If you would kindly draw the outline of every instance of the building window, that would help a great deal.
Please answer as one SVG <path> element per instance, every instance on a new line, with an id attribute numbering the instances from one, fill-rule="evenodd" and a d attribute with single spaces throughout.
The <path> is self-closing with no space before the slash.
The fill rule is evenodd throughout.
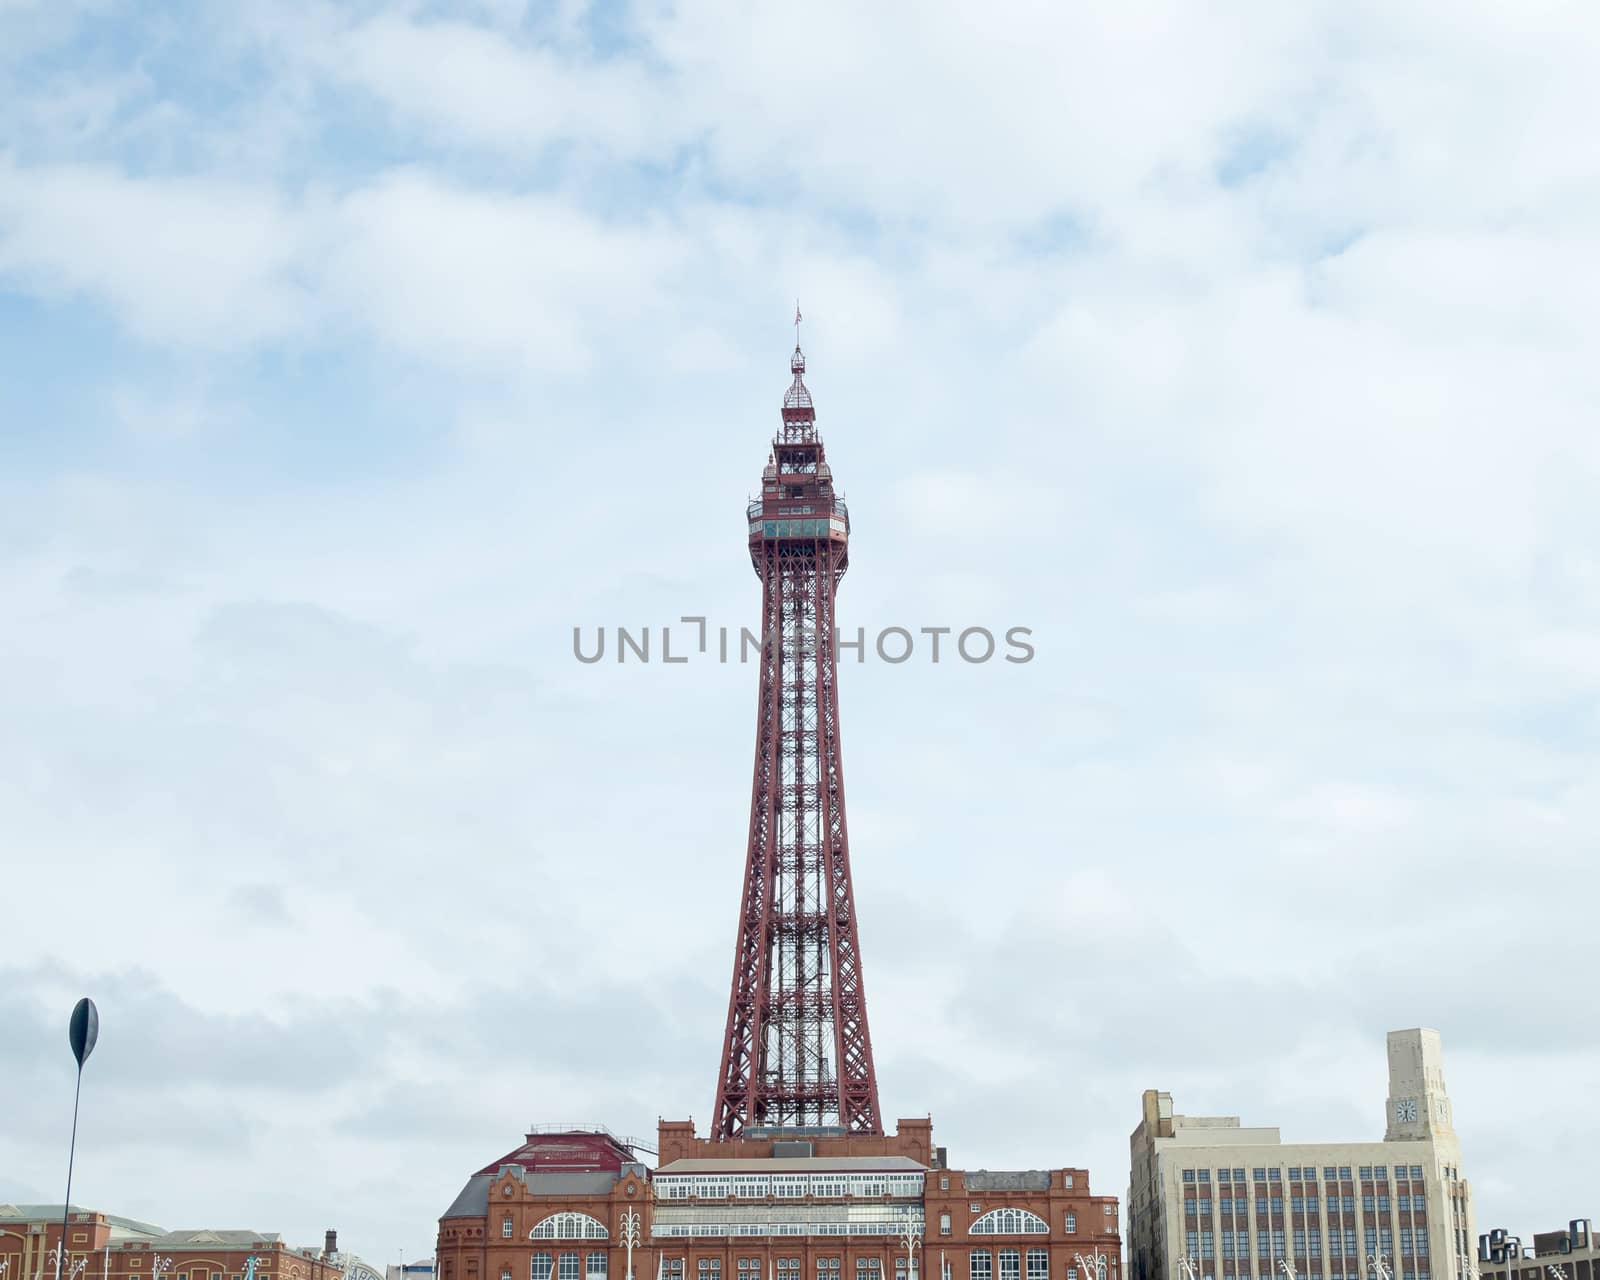
<path id="1" fill-rule="evenodd" d="M 721 1266 L 721 1258 L 700 1258 L 697 1263 L 700 1280 L 720 1280 Z"/>
<path id="2" fill-rule="evenodd" d="M 969 1261 L 969 1272 L 970 1280 L 993 1280 L 992 1256 L 990 1251 L 986 1249 L 971 1250 Z"/>
<path id="3" fill-rule="evenodd" d="M 1065 1172 L 1063 1180 L 1064 1187 L 1071 1190 L 1074 1186 L 1074 1174 Z"/>
<path id="4" fill-rule="evenodd" d="M 1200 1255 L 1202 1259 L 1211 1259 L 1215 1257 L 1215 1246 L 1214 1233 L 1208 1230 L 1201 1230 L 1200 1235 Z"/>
<path id="5" fill-rule="evenodd" d="M 1202 1169 L 1197 1172 L 1198 1181 L 1202 1183 L 1209 1183 L 1211 1178 L 1210 1170 Z"/>
<path id="6" fill-rule="evenodd" d="M 1296 1228 L 1293 1234 L 1294 1251 L 1296 1257 L 1303 1258 L 1306 1256 L 1306 1231 L 1302 1228 Z"/>
<path id="7" fill-rule="evenodd" d="M 1028 1211 L 1011 1207 L 1006 1207 L 990 1211 L 974 1221 L 968 1229 L 971 1234 L 995 1235 L 1028 1234 L 1048 1234 L 1048 1225 L 1043 1219 Z"/>
<path id="8" fill-rule="evenodd" d="M 500 1280 L 511 1280 L 512 1273 L 510 1267 L 506 1267 L 501 1269 Z"/>
<path id="9" fill-rule="evenodd" d="M 1413 1180 L 1420 1180 L 1423 1175 L 1421 1166 L 1410 1166 L 1410 1175 Z"/>
<path id="10" fill-rule="evenodd" d="M 558 1255 L 557 1280 L 579 1280 L 580 1274 L 579 1255 L 575 1252 L 564 1252 Z"/>
<path id="11" fill-rule="evenodd" d="M 590 1252 L 587 1254 L 585 1272 L 588 1280 L 603 1280 L 607 1275 L 608 1261 L 606 1252 Z"/>
<path id="12" fill-rule="evenodd" d="M 1076 1218 L 1075 1213 L 1067 1212 L 1064 1218 L 1064 1234 L 1076 1234 Z"/>
<path id="13" fill-rule="evenodd" d="M 549 1216 L 539 1222 L 531 1231 L 530 1239 L 590 1239 L 603 1240 L 608 1238 L 608 1232 L 604 1224 L 589 1215 L 576 1212 L 561 1212 Z"/>
<path id="14" fill-rule="evenodd" d="M 1027 1280 L 1049 1280 L 1049 1258 L 1047 1249 L 1034 1248 L 1027 1251 L 1026 1260 L 1026 1269 Z"/>
<path id="15" fill-rule="evenodd" d="M 1309 1228 L 1308 1234 L 1309 1238 L 1309 1249 L 1310 1255 L 1314 1259 L 1321 1254 L 1321 1228 L 1313 1226 Z"/>
<path id="16" fill-rule="evenodd" d="M 1182 1181 L 1186 1183 L 1193 1183 L 1195 1180 L 1195 1169 L 1184 1169 L 1182 1172 Z"/>
<path id="17" fill-rule="evenodd" d="M 879 1258 L 858 1258 L 856 1262 L 856 1280 L 877 1280 L 881 1265 Z"/>
<path id="18" fill-rule="evenodd" d="M 512 1216 L 508 1214 L 503 1217 L 502 1222 L 502 1238 L 509 1239 L 513 1237 L 514 1231 L 514 1222 Z"/>
<path id="19" fill-rule="evenodd" d="M 1221 1234 L 1221 1255 L 1225 1260 L 1234 1258 L 1235 1233 L 1231 1230 L 1224 1230 Z"/>
<path id="20" fill-rule="evenodd" d="M 819 1257 L 816 1261 L 816 1269 L 819 1280 L 837 1280 L 840 1272 L 840 1259 L 836 1257 Z"/>
<path id="21" fill-rule="evenodd" d="M 745 1273 L 749 1275 L 749 1280 L 760 1280 L 762 1268 L 762 1259 L 757 1257 L 746 1259 L 740 1259 L 739 1266 L 742 1280 Z"/>
<path id="22" fill-rule="evenodd" d="M 530 1274 L 531 1280 L 550 1280 L 553 1273 L 553 1256 L 547 1253 L 534 1253 L 531 1258 Z"/>
<path id="23" fill-rule="evenodd" d="M 1266 1172 L 1265 1168 L 1255 1168 L 1253 1171 L 1253 1181 L 1258 1182 L 1262 1182 L 1266 1181 Z"/>
<path id="24" fill-rule="evenodd" d="M 1198 1251 L 1199 1232 L 1195 1231 L 1187 1231 L 1185 1237 L 1186 1247 L 1185 1252 L 1187 1257 L 1192 1257 L 1196 1255 Z"/>
<path id="25" fill-rule="evenodd" d="M 1206 1218 L 1212 1217 L 1212 1200 L 1208 1197 L 1199 1199 L 1198 1206 L 1199 1215 Z M 1110 1213 L 1109 1205 L 1106 1211 L 1108 1217 Z"/>
<path id="26" fill-rule="evenodd" d="M 949 1191 L 949 1179 L 948 1175 L 941 1175 L 940 1180 L 940 1191 Z"/>
<path id="27" fill-rule="evenodd" d="M 947 1212 L 940 1214 L 939 1229 L 941 1235 L 949 1235 L 951 1232 L 951 1215 Z"/>
<path id="28" fill-rule="evenodd" d="M 999 1270 L 999 1280 L 1021 1280 L 1021 1257 L 1019 1249 L 1000 1249 L 998 1254 Z"/>

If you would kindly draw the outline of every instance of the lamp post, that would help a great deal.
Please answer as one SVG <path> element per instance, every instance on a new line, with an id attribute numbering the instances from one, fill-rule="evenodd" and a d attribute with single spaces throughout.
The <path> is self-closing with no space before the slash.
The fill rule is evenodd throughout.
<path id="1" fill-rule="evenodd" d="M 1522 1248 L 1520 1237 L 1507 1235 L 1504 1241 L 1504 1254 L 1507 1267 L 1506 1280 L 1520 1280 L 1521 1267 L 1513 1265 L 1522 1261 Z"/>
<path id="2" fill-rule="evenodd" d="M 916 1252 L 920 1245 L 922 1231 L 920 1227 L 908 1214 L 899 1240 L 906 1253 L 908 1280 L 917 1280 Z"/>
<path id="3" fill-rule="evenodd" d="M 1372 1273 L 1373 1280 L 1392 1280 L 1392 1276 L 1388 1266 L 1388 1259 L 1386 1255 L 1380 1254 L 1368 1254 L 1367 1259 L 1367 1264 Z"/>
<path id="4" fill-rule="evenodd" d="M 1298 1280 L 1297 1274 L 1292 1262 L 1288 1257 L 1279 1260 L 1279 1269 L 1286 1280 Z"/>
<path id="5" fill-rule="evenodd" d="M 633 1252 L 640 1242 L 640 1217 L 635 1210 L 629 1209 L 623 1216 L 621 1222 L 621 1236 L 626 1249 L 626 1280 L 634 1280 L 633 1259 Z"/>
<path id="6" fill-rule="evenodd" d="M 1550 1264 L 1546 1266 L 1546 1272 L 1552 1280 L 1568 1280 L 1567 1276 L 1563 1268 L 1556 1264 Z"/>
<path id="7" fill-rule="evenodd" d="M 1099 1249 L 1086 1256 L 1075 1252 L 1074 1258 L 1085 1280 L 1106 1280 L 1106 1255 Z M 1189 1270 L 1190 1280 L 1195 1280 L 1190 1260 L 1186 1258 L 1183 1265 Z M 1092 1271 L 1090 1262 L 1094 1264 Z"/>
<path id="8" fill-rule="evenodd" d="M 69 1163 L 66 1195 L 63 1210 L 63 1223 L 61 1245 L 64 1250 L 69 1236 L 70 1197 L 83 1066 L 95 1046 L 98 1035 L 98 1011 L 92 1000 L 85 996 L 76 1003 L 69 1022 L 69 1040 L 77 1065 L 77 1079 L 75 1089 L 72 1132 L 69 1148 Z M 63 1255 L 58 1251 L 56 1262 L 56 1280 L 62 1280 Z"/>
<path id="9" fill-rule="evenodd" d="M 173 1266 L 173 1257 L 157 1254 L 152 1257 L 151 1274 L 151 1280 L 161 1280 L 162 1275 Z"/>
<path id="10" fill-rule="evenodd" d="M 1179 1267 L 1185 1280 L 1200 1280 L 1195 1260 L 1191 1257 L 1185 1256 L 1179 1260 Z M 1082 1262 L 1081 1256 L 1077 1261 Z"/>

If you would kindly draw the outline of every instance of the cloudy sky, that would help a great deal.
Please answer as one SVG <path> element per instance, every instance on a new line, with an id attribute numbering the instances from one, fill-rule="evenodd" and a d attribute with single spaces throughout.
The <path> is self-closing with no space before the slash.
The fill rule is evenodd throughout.
<path id="1" fill-rule="evenodd" d="M 315 1243 L 325 1228 L 377 1263 L 429 1251 L 436 1218 L 471 1170 L 514 1146 L 527 1121 L 600 1120 L 627 1134 L 712 1110 L 747 818 L 755 668 L 574 661 L 572 628 L 755 623 L 742 514 L 778 419 L 798 295 L 819 421 L 854 518 L 844 626 L 1032 627 L 1032 663 L 848 663 L 841 678 L 852 844 L 876 1057 L 887 1116 L 929 1114 L 958 1166 L 1087 1165 L 1097 1191 L 1122 1193 L 1142 1088 L 1169 1088 L 1181 1112 L 1238 1114 L 1307 1141 L 1381 1137 L 1388 1028 L 1437 1026 L 1481 1226 L 1532 1230 L 1591 1213 L 1600 1043 L 1592 1006 L 1600 747 L 1600 441 L 1596 441 L 1600 20 L 1585 3 L 1372 2 L 833 5 L 236 0 L 227 5 L 0 0 L 0 1027 L 0 1199 L 60 1200 L 72 1091 L 65 1018 L 79 994 L 98 999 L 104 1038 L 87 1071 L 74 1199 L 175 1227 L 252 1227 Z"/>

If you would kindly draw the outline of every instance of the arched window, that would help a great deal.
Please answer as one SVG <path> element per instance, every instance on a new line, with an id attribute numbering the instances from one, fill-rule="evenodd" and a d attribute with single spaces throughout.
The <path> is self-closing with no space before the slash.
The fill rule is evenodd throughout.
<path id="1" fill-rule="evenodd" d="M 971 1224 L 968 1234 L 983 1235 L 1048 1234 L 1049 1229 L 1047 1223 L 1037 1215 L 1022 1209 L 1007 1207 L 993 1210 L 984 1214 Z"/>
<path id="2" fill-rule="evenodd" d="M 588 1215 L 576 1212 L 561 1212 L 543 1219 L 531 1230 L 530 1239 L 586 1239 L 603 1240 L 608 1238 L 608 1230 L 602 1222 Z"/>

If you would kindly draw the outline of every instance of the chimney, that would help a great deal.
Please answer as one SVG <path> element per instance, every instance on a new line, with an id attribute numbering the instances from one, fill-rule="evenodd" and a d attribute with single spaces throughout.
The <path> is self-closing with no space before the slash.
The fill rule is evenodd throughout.
<path id="1" fill-rule="evenodd" d="M 337 1253 L 337 1231 L 331 1229 L 326 1231 L 324 1251 L 325 1255 L 332 1255 Z"/>

